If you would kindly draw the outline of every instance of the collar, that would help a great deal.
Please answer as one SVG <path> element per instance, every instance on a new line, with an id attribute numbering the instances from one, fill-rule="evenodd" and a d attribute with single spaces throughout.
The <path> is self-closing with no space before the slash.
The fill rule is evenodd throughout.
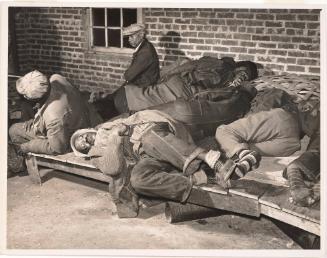
<path id="1" fill-rule="evenodd" d="M 135 47 L 134 54 L 139 50 L 139 49 L 145 40 L 146 39 L 142 39 L 142 40 L 136 48 Z"/>

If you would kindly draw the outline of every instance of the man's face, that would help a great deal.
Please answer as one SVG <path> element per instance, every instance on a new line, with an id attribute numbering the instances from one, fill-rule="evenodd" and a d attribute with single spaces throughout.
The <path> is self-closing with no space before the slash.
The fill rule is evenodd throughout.
<path id="1" fill-rule="evenodd" d="M 141 32 L 138 32 L 129 36 L 128 40 L 131 46 L 135 48 L 136 47 L 139 45 L 142 40 L 144 36 L 144 35 L 143 31 L 139 31 Z"/>
<path id="2" fill-rule="evenodd" d="M 75 143 L 75 148 L 80 152 L 84 153 L 88 153 L 88 152 L 94 144 L 96 133 L 94 132 L 89 132 L 85 133 L 76 138 Z"/>

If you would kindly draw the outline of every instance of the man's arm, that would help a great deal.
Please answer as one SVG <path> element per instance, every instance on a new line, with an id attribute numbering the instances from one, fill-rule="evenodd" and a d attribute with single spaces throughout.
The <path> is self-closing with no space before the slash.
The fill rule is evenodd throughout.
<path id="1" fill-rule="evenodd" d="M 54 154 L 63 154 L 68 151 L 69 147 L 70 137 L 67 126 L 65 126 L 65 122 L 69 117 L 69 115 L 65 115 L 64 119 L 57 119 L 53 121 L 47 125 L 47 137 L 44 139 L 38 138 L 30 141 L 21 145 L 21 148 L 25 153 L 28 152 L 40 153 L 53 155 Z"/>
<path id="2" fill-rule="evenodd" d="M 145 49 L 141 49 L 137 56 L 134 60 L 129 68 L 125 71 L 124 76 L 126 81 L 131 82 L 140 74 L 144 71 L 155 61 L 153 56 L 149 48 L 147 46 Z"/>

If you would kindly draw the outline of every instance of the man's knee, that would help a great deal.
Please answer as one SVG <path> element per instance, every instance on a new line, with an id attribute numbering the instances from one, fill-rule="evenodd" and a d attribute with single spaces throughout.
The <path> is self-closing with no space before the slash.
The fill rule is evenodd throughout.
<path id="1" fill-rule="evenodd" d="M 138 164 L 135 165 L 131 172 L 130 179 L 130 183 L 131 185 L 134 189 L 136 191 L 141 188 L 143 176 L 144 171 L 146 168 L 141 160 Z"/>
<path id="2" fill-rule="evenodd" d="M 156 167 L 157 169 L 156 161 L 151 159 L 142 159 L 135 165 L 131 172 L 130 179 L 130 183 L 133 188 L 137 192 L 147 186 L 149 179 L 154 172 L 157 171 Z"/>
<path id="3" fill-rule="evenodd" d="M 216 130 L 215 137 L 218 142 L 219 142 L 225 139 L 226 135 L 226 125 L 223 125 L 219 126 Z"/>
<path id="4" fill-rule="evenodd" d="M 12 125 L 9 129 L 9 136 L 12 142 L 16 142 L 19 138 L 20 134 L 21 136 L 22 130 L 22 123 L 16 123 Z"/>

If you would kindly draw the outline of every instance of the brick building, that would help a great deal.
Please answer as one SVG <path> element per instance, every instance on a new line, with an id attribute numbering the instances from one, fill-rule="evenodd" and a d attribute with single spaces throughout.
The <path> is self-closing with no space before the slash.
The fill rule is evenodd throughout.
<path id="1" fill-rule="evenodd" d="M 138 21 L 145 22 L 149 40 L 154 43 L 159 56 L 161 65 L 166 65 L 182 57 L 187 57 L 195 59 L 205 55 L 217 57 L 230 56 L 238 60 L 251 60 L 276 73 L 288 72 L 300 74 L 319 75 L 320 71 L 320 10 L 316 9 L 227 9 L 197 8 L 145 8 L 137 10 L 135 16 Z M 24 74 L 35 67 L 46 74 L 59 73 L 67 77 L 83 91 L 104 90 L 110 92 L 119 86 L 123 81 L 122 76 L 132 57 L 132 49 L 119 48 L 107 49 L 92 46 L 92 41 L 96 40 L 98 31 L 106 31 L 102 28 L 90 27 L 91 12 L 90 8 L 34 7 L 16 7 L 14 17 L 16 41 L 20 74 Z M 89 32 L 94 29 L 92 37 Z M 99 40 L 104 42 L 101 35 Z"/>

